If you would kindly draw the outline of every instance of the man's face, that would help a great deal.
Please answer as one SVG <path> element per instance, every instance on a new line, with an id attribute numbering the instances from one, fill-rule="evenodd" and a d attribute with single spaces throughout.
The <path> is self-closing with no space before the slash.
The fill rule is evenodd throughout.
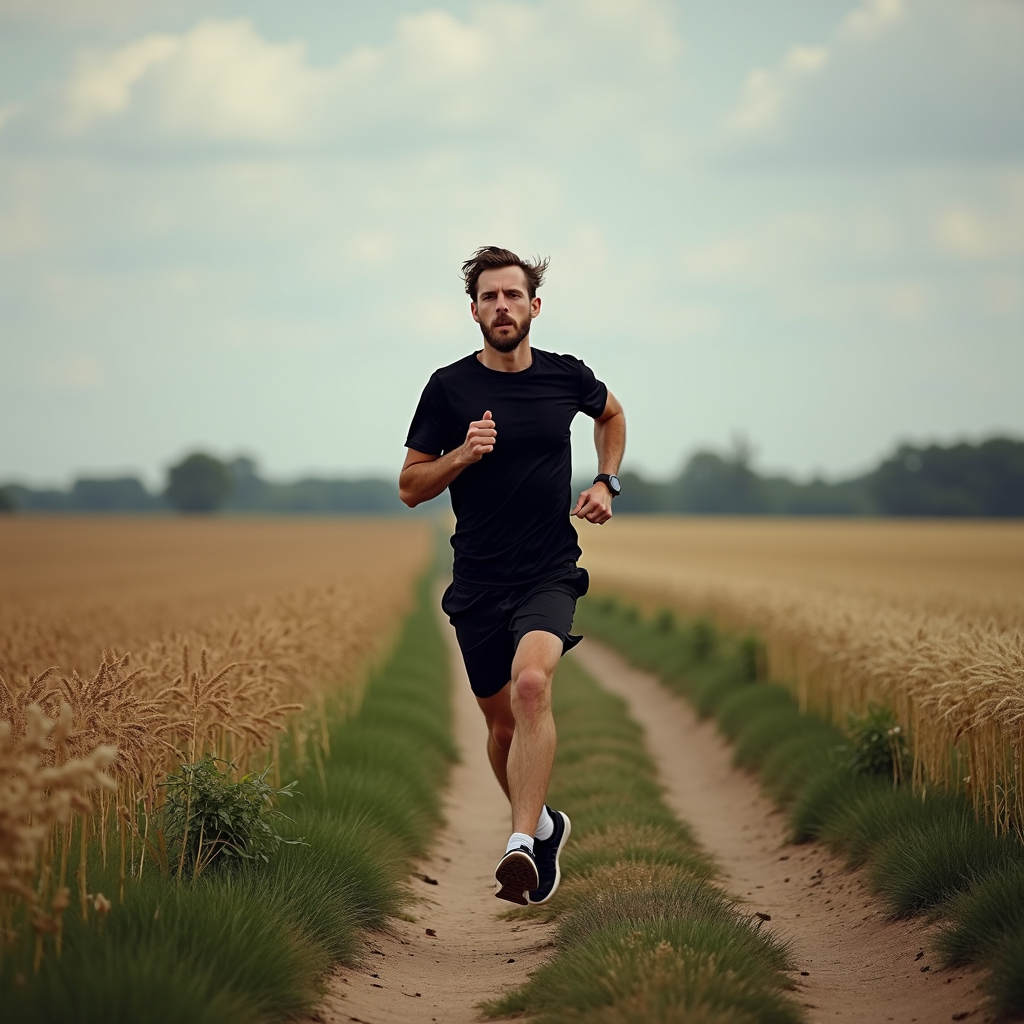
<path id="1" fill-rule="evenodd" d="M 518 265 L 483 271 L 478 281 L 476 302 L 471 303 L 471 310 L 474 320 L 479 324 L 486 342 L 499 352 L 507 353 L 515 350 L 528 335 L 533 319 L 539 314 L 541 303 L 540 298 L 529 298 L 526 275 Z"/>

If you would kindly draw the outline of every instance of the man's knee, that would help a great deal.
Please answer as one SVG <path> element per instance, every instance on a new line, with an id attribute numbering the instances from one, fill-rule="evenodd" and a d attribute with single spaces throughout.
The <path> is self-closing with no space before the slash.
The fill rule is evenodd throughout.
<path id="1" fill-rule="evenodd" d="M 489 731 L 491 739 L 494 744 L 498 749 L 506 752 L 510 749 L 515 729 L 515 724 L 514 719 L 510 720 L 501 719 L 493 721 L 489 724 Z"/>
<path id="2" fill-rule="evenodd" d="M 526 666 L 513 678 L 512 697 L 513 706 L 517 719 L 521 714 L 531 718 L 544 713 L 550 708 L 551 676 L 542 669 L 534 666 Z"/>

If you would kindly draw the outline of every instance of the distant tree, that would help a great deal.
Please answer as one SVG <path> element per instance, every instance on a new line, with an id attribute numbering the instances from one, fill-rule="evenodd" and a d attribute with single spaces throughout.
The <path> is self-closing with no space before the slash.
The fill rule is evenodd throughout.
<path id="1" fill-rule="evenodd" d="M 13 496 L 6 488 L 0 487 L 0 514 L 11 513 L 15 511 L 17 507 Z"/>
<path id="2" fill-rule="evenodd" d="M 880 512 L 888 515 L 1024 517 L 1024 442 L 1003 438 L 994 438 L 976 445 L 961 443 L 946 447 L 935 445 L 924 447 L 903 445 L 875 471 L 871 480 L 871 488 Z"/>
<path id="3" fill-rule="evenodd" d="M 228 467 L 231 479 L 231 489 L 227 507 L 234 510 L 254 511 L 261 508 L 268 485 L 259 475 L 257 463 L 253 458 L 240 456 L 229 462 Z"/>
<path id="4" fill-rule="evenodd" d="M 679 510 L 694 513 L 729 513 L 738 514 L 764 512 L 766 503 L 761 479 L 751 467 L 752 451 L 748 443 L 740 437 L 734 440 L 732 451 L 724 456 L 708 451 L 697 451 L 688 461 L 677 483 L 678 497 L 673 503 Z"/>
<path id="5" fill-rule="evenodd" d="M 39 511 L 48 512 L 63 512 L 69 510 L 69 496 L 68 492 L 50 488 L 36 490 L 17 483 L 8 483 L 4 488 L 12 501 L 16 511 L 33 512 Z"/>
<path id="6" fill-rule="evenodd" d="M 232 480 L 230 470 L 223 462 L 205 453 L 193 453 L 169 470 L 168 483 L 164 493 L 167 501 L 178 511 L 186 513 L 210 513 L 221 507 L 231 492 Z"/>
<path id="7" fill-rule="evenodd" d="M 70 507 L 76 511 L 99 512 L 132 512 L 149 511 L 159 506 L 159 501 L 148 491 L 140 480 L 134 477 L 101 479 L 79 478 L 74 482 L 70 496 Z"/>
<path id="8" fill-rule="evenodd" d="M 399 500 L 393 481 L 374 479 L 327 479 L 307 478 L 288 484 L 272 484 L 267 487 L 260 506 L 267 511 L 321 514 L 355 514 L 406 513 L 407 509 Z"/>
<path id="9" fill-rule="evenodd" d="M 674 493 L 670 485 L 648 481 L 637 472 L 626 470 L 619 474 L 623 490 L 620 496 L 614 500 L 613 508 L 616 513 L 668 513 L 680 511 L 672 505 Z M 590 479 L 580 481 L 580 485 L 574 488 L 575 494 L 590 484 Z"/>
<path id="10" fill-rule="evenodd" d="M 875 505 L 868 487 L 867 477 L 861 476 L 846 480 L 830 482 L 816 476 L 807 482 L 798 482 L 782 476 L 762 477 L 762 488 L 766 503 L 766 511 L 771 514 L 824 516 L 867 515 L 875 512 Z"/>

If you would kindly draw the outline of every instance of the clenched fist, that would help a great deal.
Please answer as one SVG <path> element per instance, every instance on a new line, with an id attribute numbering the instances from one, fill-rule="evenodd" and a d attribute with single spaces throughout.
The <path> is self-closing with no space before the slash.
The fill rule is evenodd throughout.
<path id="1" fill-rule="evenodd" d="M 612 493 L 604 482 L 598 482 L 581 493 L 570 515 L 601 526 L 612 517 Z"/>
<path id="2" fill-rule="evenodd" d="M 497 431 L 491 412 L 486 410 L 481 420 L 471 422 L 464 442 L 460 451 L 460 462 L 467 464 L 478 462 L 485 454 L 493 451 L 496 441 Z"/>

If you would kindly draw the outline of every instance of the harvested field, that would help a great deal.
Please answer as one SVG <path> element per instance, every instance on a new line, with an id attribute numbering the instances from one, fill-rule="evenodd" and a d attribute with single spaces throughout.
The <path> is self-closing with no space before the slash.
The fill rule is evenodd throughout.
<path id="1" fill-rule="evenodd" d="M 1024 822 L 1024 552 L 1024 525 L 1018 523 L 660 518 L 620 518 L 604 531 L 586 531 L 584 561 L 603 590 L 625 593 L 647 605 L 669 604 L 689 615 L 710 615 L 728 627 L 756 631 L 765 642 L 768 674 L 791 685 L 802 705 L 841 720 L 876 703 L 890 707 L 910 735 L 915 786 L 935 785 L 966 792 L 977 807 L 1002 828 Z"/>

